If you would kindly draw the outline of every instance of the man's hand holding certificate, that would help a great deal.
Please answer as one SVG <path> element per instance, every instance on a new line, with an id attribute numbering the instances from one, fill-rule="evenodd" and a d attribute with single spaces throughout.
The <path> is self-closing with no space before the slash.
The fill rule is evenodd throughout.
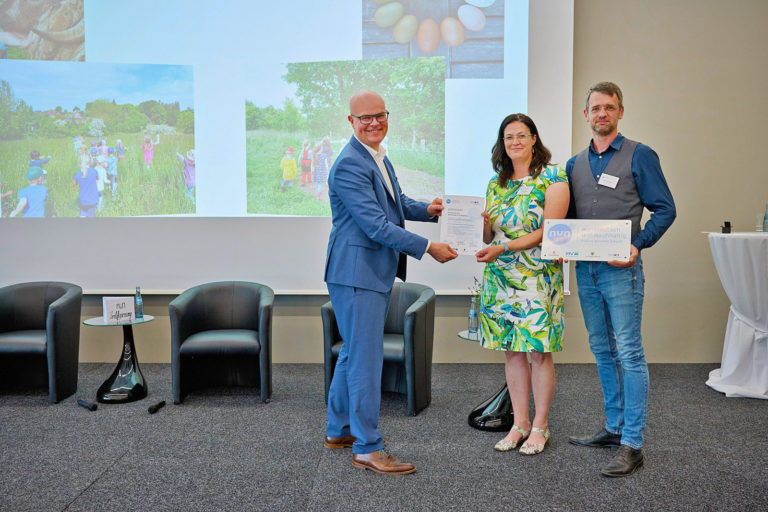
<path id="1" fill-rule="evenodd" d="M 483 230 L 483 219 L 482 215 L 485 205 L 485 198 L 477 196 L 468 196 L 446 195 L 443 199 L 443 211 L 440 223 L 440 241 L 446 243 L 459 254 L 473 255 L 484 246 L 482 238 Z"/>
<path id="2" fill-rule="evenodd" d="M 563 258 L 567 260 L 602 261 L 617 261 L 626 262 L 630 261 L 631 225 L 631 220 L 597 220 L 575 219 L 545 219 L 543 229 L 542 247 L 541 258 L 549 260 Z"/>

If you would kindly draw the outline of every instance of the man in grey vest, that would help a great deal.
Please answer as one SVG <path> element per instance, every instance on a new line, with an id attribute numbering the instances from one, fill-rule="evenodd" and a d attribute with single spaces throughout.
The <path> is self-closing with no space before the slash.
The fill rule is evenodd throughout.
<path id="1" fill-rule="evenodd" d="M 588 90 L 584 115 L 594 135 L 588 147 L 567 162 L 566 169 L 571 189 L 570 217 L 582 219 L 632 219 L 632 237 L 629 261 L 590 262 L 580 260 L 575 265 L 580 302 L 589 338 L 590 348 L 595 357 L 604 398 L 605 425 L 597 434 L 585 437 L 569 437 L 570 443 L 591 447 L 619 447 L 614 457 L 600 472 L 607 477 L 629 476 L 644 463 L 642 449 L 646 421 L 649 385 L 649 376 L 641 340 L 641 322 L 644 291 L 644 277 L 640 252 L 656 243 L 674 221 L 676 214 L 674 202 L 661 169 L 658 155 L 649 147 L 626 138 L 618 132 L 618 123 L 624 112 L 622 91 L 612 82 L 600 82 Z M 651 211 L 651 216 L 641 230 L 640 223 L 644 207 Z"/>

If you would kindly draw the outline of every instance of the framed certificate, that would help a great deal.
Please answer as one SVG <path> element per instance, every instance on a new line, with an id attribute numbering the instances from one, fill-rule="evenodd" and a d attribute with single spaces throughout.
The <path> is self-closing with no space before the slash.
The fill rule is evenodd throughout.
<path id="1" fill-rule="evenodd" d="M 571 260 L 596 261 L 629 261 L 631 238 L 631 220 L 620 219 L 616 220 L 558 219 L 545 219 L 543 229 L 541 258 L 549 260 L 559 258 Z"/>

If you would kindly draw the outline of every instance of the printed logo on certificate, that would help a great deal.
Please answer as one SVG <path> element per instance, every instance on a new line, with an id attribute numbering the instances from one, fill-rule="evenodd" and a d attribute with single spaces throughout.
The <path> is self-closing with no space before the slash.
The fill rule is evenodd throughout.
<path id="1" fill-rule="evenodd" d="M 556 219 L 548 219 L 544 221 L 541 258 L 548 260 L 559 258 L 571 260 L 594 261 L 629 261 L 631 237 L 631 220 L 620 219 L 616 220 Z"/>

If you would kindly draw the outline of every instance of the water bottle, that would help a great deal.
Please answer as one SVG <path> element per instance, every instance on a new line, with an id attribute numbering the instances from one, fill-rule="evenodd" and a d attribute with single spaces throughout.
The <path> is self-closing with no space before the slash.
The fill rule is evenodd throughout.
<path id="1" fill-rule="evenodd" d="M 468 318 L 468 331 L 471 337 L 477 334 L 479 322 L 478 315 L 478 309 L 477 298 L 473 296 L 471 301 Z"/>
<path id="2" fill-rule="evenodd" d="M 135 296 L 135 319 L 143 319 L 144 313 L 143 301 L 140 290 L 140 286 L 137 286 Z"/>
<path id="3" fill-rule="evenodd" d="M 763 220 L 762 232 L 768 232 L 768 204 L 766 204 L 765 214 Z"/>

